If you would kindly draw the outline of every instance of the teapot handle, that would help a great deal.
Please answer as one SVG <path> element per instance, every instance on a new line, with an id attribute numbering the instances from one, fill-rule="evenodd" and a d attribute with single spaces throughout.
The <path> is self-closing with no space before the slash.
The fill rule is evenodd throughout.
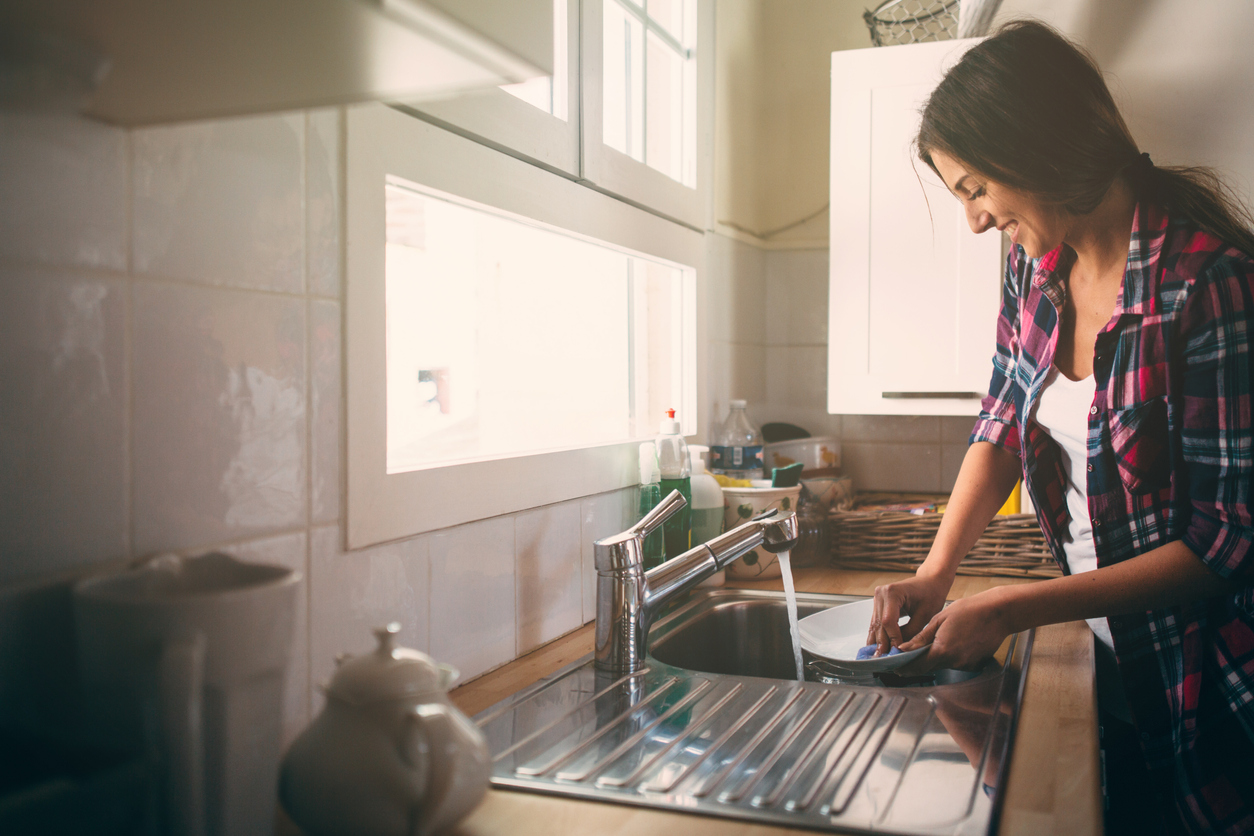
<path id="1" fill-rule="evenodd" d="M 402 758 L 419 774 L 418 783 L 422 784 L 423 811 L 419 816 L 411 818 L 414 827 L 413 836 L 427 833 L 427 823 L 441 808 L 452 785 L 453 769 L 436 768 L 431 755 L 451 752 L 450 745 L 453 733 L 454 719 L 449 708 L 441 703 L 429 703 L 414 706 L 406 717 L 405 739 L 401 749 Z"/>

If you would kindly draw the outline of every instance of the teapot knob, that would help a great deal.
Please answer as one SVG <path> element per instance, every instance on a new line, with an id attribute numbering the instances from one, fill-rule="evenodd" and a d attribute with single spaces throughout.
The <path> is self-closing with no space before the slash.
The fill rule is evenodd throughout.
<path id="1" fill-rule="evenodd" d="M 393 621 L 382 627 L 373 629 L 374 634 L 379 643 L 376 651 L 382 655 L 392 655 L 395 645 L 395 641 L 402 627 L 399 622 Z"/>

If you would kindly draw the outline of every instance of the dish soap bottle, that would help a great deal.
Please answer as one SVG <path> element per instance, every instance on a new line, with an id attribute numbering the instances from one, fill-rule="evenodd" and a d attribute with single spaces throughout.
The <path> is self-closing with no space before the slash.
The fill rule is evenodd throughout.
<path id="1" fill-rule="evenodd" d="M 690 459 L 686 443 L 680 432 L 679 423 L 675 418 L 675 409 L 668 409 L 655 442 L 661 478 L 661 495 L 666 496 L 673 490 L 678 490 L 686 501 L 686 505 L 667 520 L 663 525 L 666 559 L 674 558 L 691 548 L 692 502 Z"/>
<path id="2" fill-rule="evenodd" d="M 644 442 L 639 447 L 639 470 L 640 478 L 637 522 L 641 519 L 660 503 L 663 495 L 658 476 L 657 455 L 654 443 Z M 664 556 L 663 531 L 655 530 L 646 537 L 643 544 L 643 563 L 646 570 L 653 568 L 663 562 Z"/>
<path id="3" fill-rule="evenodd" d="M 691 469 L 692 513 L 691 518 L 692 544 L 697 545 L 707 542 L 722 533 L 724 518 L 724 500 L 722 490 L 717 481 L 706 469 L 702 455 L 710 449 L 700 445 L 689 445 Z"/>
<path id="4" fill-rule="evenodd" d="M 763 477 L 763 442 L 761 432 L 749 420 L 745 411 L 747 404 L 745 400 L 731 400 L 729 416 L 715 438 L 711 451 L 710 469 L 713 473 L 727 476 L 734 479 L 759 479 Z"/>

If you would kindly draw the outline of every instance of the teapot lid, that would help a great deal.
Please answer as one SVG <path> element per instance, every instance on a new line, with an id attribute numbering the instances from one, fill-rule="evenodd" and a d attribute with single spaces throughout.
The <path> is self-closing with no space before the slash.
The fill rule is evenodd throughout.
<path id="1" fill-rule="evenodd" d="M 343 659 L 326 689 L 327 694 L 355 705 L 396 700 L 429 694 L 441 694 L 458 676 L 458 671 L 451 666 L 438 664 L 426 654 L 413 649 L 395 646 L 396 637 L 401 628 L 399 623 L 394 622 L 373 630 L 379 644 L 373 652 Z"/>

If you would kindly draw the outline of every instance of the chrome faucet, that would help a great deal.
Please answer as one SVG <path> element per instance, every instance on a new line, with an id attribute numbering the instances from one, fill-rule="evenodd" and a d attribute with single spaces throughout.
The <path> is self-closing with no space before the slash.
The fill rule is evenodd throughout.
<path id="1" fill-rule="evenodd" d="M 643 567 L 643 544 L 646 537 L 687 504 L 680 491 L 673 491 L 634 526 L 619 534 L 594 542 L 594 559 L 597 572 L 597 599 L 595 641 L 596 668 L 618 674 L 633 673 L 642 667 L 649 629 L 657 613 L 664 604 L 758 546 L 774 553 L 790 550 L 799 537 L 795 514 L 778 517 L 773 509 L 750 520 L 647 571 Z"/>

